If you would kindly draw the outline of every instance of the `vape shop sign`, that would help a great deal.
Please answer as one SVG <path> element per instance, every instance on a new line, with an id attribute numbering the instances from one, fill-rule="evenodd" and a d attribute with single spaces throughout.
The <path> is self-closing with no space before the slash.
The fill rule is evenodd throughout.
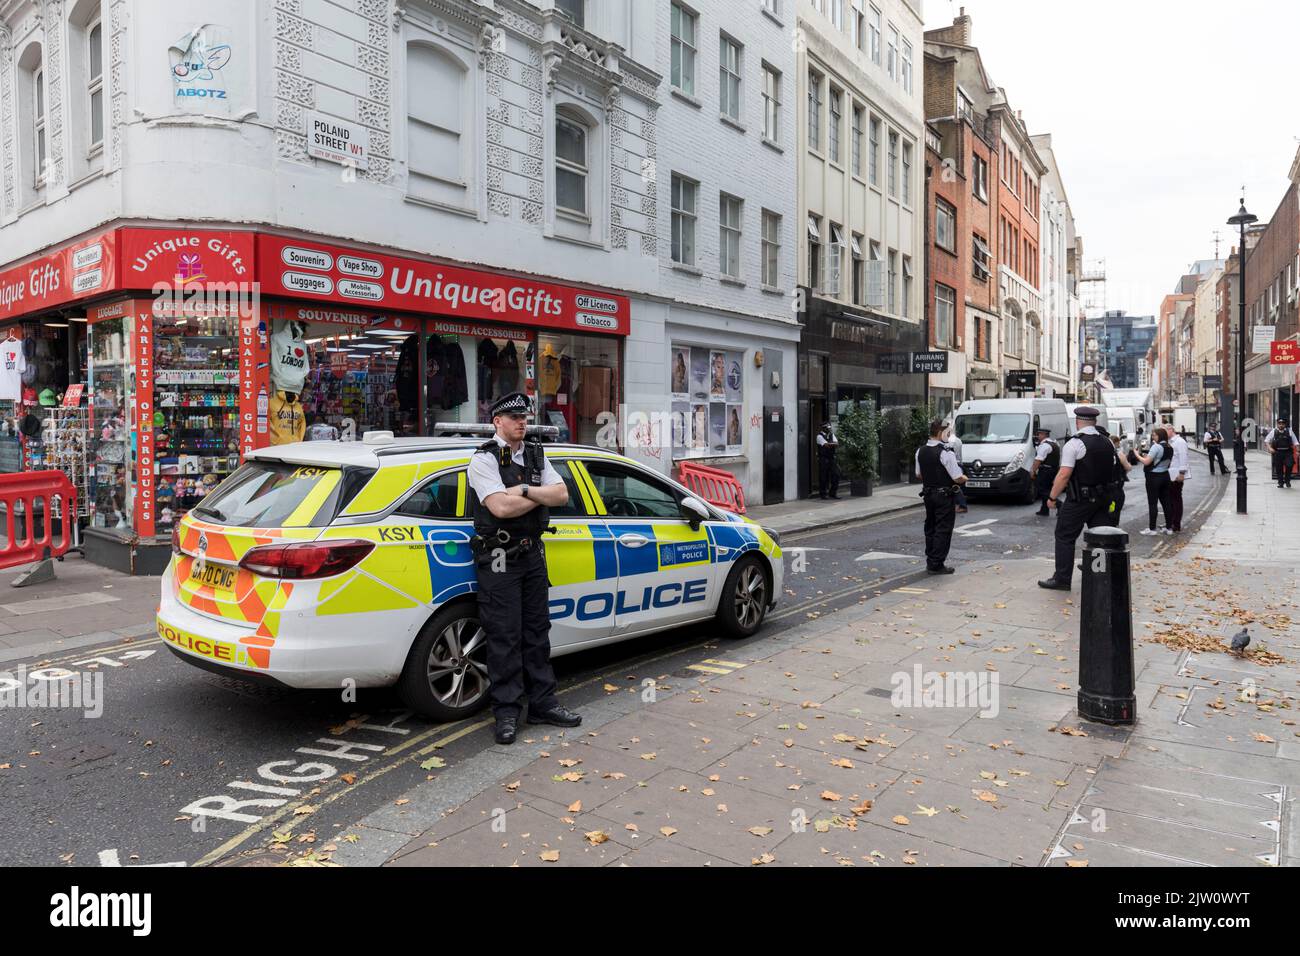
<path id="1" fill-rule="evenodd" d="M 366 127 L 318 112 L 307 112 L 307 147 L 309 156 L 362 170 L 368 170 L 369 140 L 369 131 Z"/>

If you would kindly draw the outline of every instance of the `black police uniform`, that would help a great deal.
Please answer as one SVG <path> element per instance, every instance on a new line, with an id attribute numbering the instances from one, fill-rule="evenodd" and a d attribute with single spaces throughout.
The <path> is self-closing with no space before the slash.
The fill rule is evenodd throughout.
<path id="1" fill-rule="evenodd" d="M 1291 484 L 1293 445 L 1289 423 L 1284 421 L 1282 428 L 1274 428 L 1270 443 L 1273 448 L 1273 469 L 1279 488 L 1285 487 L 1289 488 Z"/>
<path id="2" fill-rule="evenodd" d="M 917 457 L 923 485 L 922 496 L 926 512 L 924 527 L 927 567 L 931 571 L 943 568 L 950 549 L 956 514 L 955 494 L 957 486 L 940 459 L 943 453 L 951 450 L 944 444 L 927 444 L 918 451 Z"/>
<path id="3" fill-rule="evenodd" d="M 1208 429 L 1206 433 L 1209 437 L 1206 443 L 1206 449 L 1209 459 L 1211 476 L 1215 475 L 1215 466 L 1216 462 L 1223 475 L 1228 473 L 1222 450 L 1223 437 L 1221 431 L 1214 429 Z"/>
<path id="4" fill-rule="evenodd" d="M 1070 587 L 1074 565 L 1076 540 L 1085 527 L 1114 525 L 1117 519 L 1110 511 L 1115 489 L 1115 476 L 1118 465 L 1114 446 L 1106 436 L 1081 432 L 1070 439 L 1080 441 L 1086 450 L 1084 456 L 1076 460 L 1067 486 L 1069 498 L 1058 506 L 1059 513 L 1055 531 L 1055 572 L 1053 577 L 1040 585 Z"/>
<path id="5" fill-rule="evenodd" d="M 819 470 L 819 497 L 823 498 L 830 497 L 836 499 L 840 480 L 840 474 L 837 462 L 837 446 L 830 443 L 836 440 L 829 424 L 823 427 L 819 434 L 827 441 L 817 446 Z"/>
<path id="6" fill-rule="evenodd" d="M 1035 481 L 1036 496 L 1041 500 L 1040 514 L 1048 514 L 1048 500 L 1060 463 L 1060 457 L 1061 449 L 1059 444 L 1048 436 L 1044 440 L 1051 446 L 1051 450 L 1044 460 L 1040 462 Z"/>

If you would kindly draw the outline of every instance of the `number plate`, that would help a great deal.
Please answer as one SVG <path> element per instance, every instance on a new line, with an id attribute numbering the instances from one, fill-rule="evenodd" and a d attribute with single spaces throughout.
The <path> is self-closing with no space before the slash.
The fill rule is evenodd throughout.
<path id="1" fill-rule="evenodd" d="M 968 488 L 991 488 L 991 481 L 972 481 L 968 480 L 964 485 Z"/>
<path id="2" fill-rule="evenodd" d="M 200 584 L 228 590 L 233 587 L 236 573 L 236 569 L 217 565 L 208 564 L 200 570 L 197 565 L 192 569 L 190 578 Z"/>

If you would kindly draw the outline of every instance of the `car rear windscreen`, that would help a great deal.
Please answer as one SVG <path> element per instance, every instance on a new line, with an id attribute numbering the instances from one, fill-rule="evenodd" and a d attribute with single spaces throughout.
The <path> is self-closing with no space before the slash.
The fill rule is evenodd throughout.
<path id="1" fill-rule="evenodd" d="M 343 474 L 337 467 L 305 466 L 272 462 L 252 461 L 244 464 L 193 510 L 195 517 L 227 526 L 268 528 L 283 527 L 306 527 L 326 522 L 333 516 Z"/>

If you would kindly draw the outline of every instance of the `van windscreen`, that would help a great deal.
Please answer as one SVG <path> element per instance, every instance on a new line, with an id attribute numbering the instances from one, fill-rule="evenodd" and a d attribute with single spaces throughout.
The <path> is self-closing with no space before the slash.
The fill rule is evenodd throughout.
<path id="1" fill-rule="evenodd" d="M 1030 417 L 1022 413 L 993 413 L 989 414 L 964 414 L 957 417 L 954 432 L 963 443 L 981 444 L 1022 443 L 1029 439 Z"/>

